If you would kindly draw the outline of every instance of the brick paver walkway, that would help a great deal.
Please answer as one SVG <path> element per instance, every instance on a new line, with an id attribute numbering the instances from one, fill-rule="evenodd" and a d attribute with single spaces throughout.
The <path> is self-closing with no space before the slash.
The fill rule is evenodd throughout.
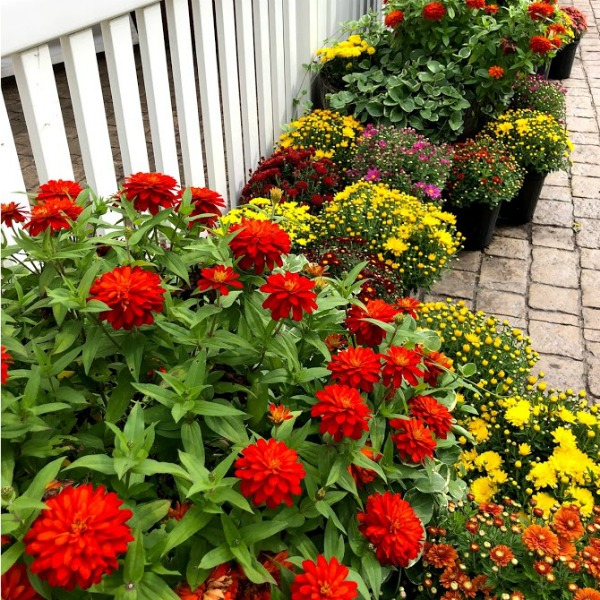
<path id="1" fill-rule="evenodd" d="M 547 384 L 554 387 L 586 389 L 592 400 L 600 401 L 600 77 L 599 0 L 577 0 L 574 4 L 588 16 L 589 32 L 582 40 L 570 79 L 561 82 L 567 89 L 567 125 L 576 148 L 570 173 L 558 172 L 548 176 L 532 223 L 524 226 L 500 228 L 490 246 L 483 252 L 463 252 L 451 271 L 435 286 L 430 297 L 436 299 L 447 297 L 465 299 L 472 308 L 496 314 L 529 333 L 541 358 L 535 369 L 545 371 Z"/>

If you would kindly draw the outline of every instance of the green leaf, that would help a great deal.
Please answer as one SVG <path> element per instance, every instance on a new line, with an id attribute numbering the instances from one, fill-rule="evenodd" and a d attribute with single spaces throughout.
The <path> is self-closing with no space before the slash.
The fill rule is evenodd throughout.
<path id="1" fill-rule="evenodd" d="M 180 545 L 203 528 L 210 522 L 214 515 L 204 511 L 203 507 L 195 506 L 189 510 L 168 535 L 166 545 L 162 551 L 161 556 L 165 556 L 170 550 Z"/>
<path id="2" fill-rule="evenodd" d="M 373 552 L 368 552 L 361 559 L 362 570 L 368 581 L 374 598 L 378 598 L 381 594 L 381 590 L 383 571 L 381 566 Z"/>
<path id="3" fill-rule="evenodd" d="M 145 238 L 149 231 L 169 217 L 172 212 L 172 209 L 166 209 L 158 212 L 155 216 L 148 220 L 136 231 L 132 234 L 129 240 L 129 245 L 133 247 L 137 245 L 141 240 Z"/>
<path id="4" fill-rule="evenodd" d="M 138 381 L 139 379 L 140 369 L 144 353 L 146 339 L 143 334 L 137 334 L 131 333 L 123 340 L 122 348 L 126 363 L 134 380 Z"/>
<path id="5" fill-rule="evenodd" d="M 218 488 L 211 492 L 208 498 L 217 504 L 221 504 L 227 502 L 233 506 L 250 513 L 254 512 L 247 500 L 241 494 L 230 488 L 222 487 L 224 488 Z"/>
<path id="6" fill-rule="evenodd" d="M 134 395 L 135 391 L 131 383 L 131 374 L 125 369 L 121 369 L 118 378 L 116 387 L 112 391 L 107 403 L 107 407 L 105 415 L 105 420 L 111 423 L 115 423 L 123 417 Z"/>
<path id="7" fill-rule="evenodd" d="M 56 336 L 54 347 L 53 354 L 60 354 L 69 349 L 78 337 L 83 327 L 83 323 L 78 321 L 69 321 L 63 325 L 63 326 Z"/>
<path id="8" fill-rule="evenodd" d="M 186 453 L 195 457 L 202 466 L 205 462 L 205 450 L 200 426 L 198 422 L 194 421 L 192 422 L 185 422 L 181 427 L 181 436 L 184 449 Z"/>
<path id="9" fill-rule="evenodd" d="M 12 545 L 5 551 L 1 554 L 1 573 L 2 575 L 12 567 L 24 552 L 25 546 L 26 545 L 19 541 Z"/>
<path id="10" fill-rule="evenodd" d="M 241 445 L 247 445 L 249 440 L 243 421 L 236 417 L 223 417 L 205 416 L 205 424 L 214 432 L 228 440 Z"/>
<path id="11" fill-rule="evenodd" d="M 174 592 L 164 580 L 154 573 L 149 572 L 144 574 L 144 576 L 138 588 L 138 600 L 179 600 L 179 596 Z"/>
<path id="12" fill-rule="evenodd" d="M 64 471 L 76 468 L 82 468 L 102 473 L 106 475 L 115 475 L 116 473 L 114 461 L 111 457 L 104 455 L 87 455 L 76 460 L 65 468 Z"/>
<path id="13" fill-rule="evenodd" d="M 143 543 L 143 537 L 141 533 L 141 529 L 138 525 L 134 533 L 134 540 L 129 544 L 127 554 L 125 558 L 124 569 L 124 579 L 127 583 L 131 582 L 135 583 L 139 583 L 142 579 L 144 575 L 145 563 L 145 555 Z"/>
<path id="14" fill-rule="evenodd" d="M 233 559 L 233 555 L 228 545 L 226 544 L 222 544 L 205 554 L 202 559 L 199 565 L 199 569 L 209 569 Z"/>
<path id="15" fill-rule="evenodd" d="M 289 525 L 287 520 L 278 518 L 276 521 L 265 521 L 245 526 L 239 531 L 242 538 L 248 545 L 252 545 L 259 541 L 266 539 L 286 529 Z"/>
<path id="16" fill-rule="evenodd" d="M 100 327 L 93 327 L 91 326 L 85 330 L 86 336 L 86 340 L 83 348 L 82 359 L 85 373 L 88 374 L 92 364 L 102 343 L 102 335 Z"/>
<path id="17" fill-rule="evenodd" d="M 134 510 L 134 518 L 136 519 L 139 529 L 144 532 L 167 515 L 171 504 L 170 500 L 158 500 L 142 504 L 138 504 Z"/>
<path id="18" fill-rule="evenodd" d="M 196 401 L 194 403 L 193 412 L 198 415 L 215 417 L 234 416 L 244 416 L 245 412 L 239 410 L 225 404 L 222 404 L 218 402 Z"/>
<path id="19" fill-rule="evenodd" d="M 43 498 L 47 484 L 55 479 L 65 458 L 59 458 L 44 466 L 37 474 L 26 491 L 21 497 L 26 497 L 30 499 L 38 501 Z"/>
<path id="20" fill-rule="evenodd" d="M 339 533 L 339 532 L 331 520 L 326 522 L 324 541 L 324 554 L 327 559 L 330 559 L 335 556 L 341 563 L 343 561 L 345 550 L 344 536 Z"/>

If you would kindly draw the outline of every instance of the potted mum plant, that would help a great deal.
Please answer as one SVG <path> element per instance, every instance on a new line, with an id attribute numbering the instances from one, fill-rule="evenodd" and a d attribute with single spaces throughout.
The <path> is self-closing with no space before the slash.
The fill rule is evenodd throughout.
<path id="1" fill-rule="evenodd" d="M 481 135 L 476 139 L 455 145 L 453 161 L 445 192 L 447 200 L 445 208 L 457 216 L 457 228 L 465 238 L 463 243 L 465 248 L 470 250 L 486 248 L 491 242 L 502 202 L 511 200 L 523 183 L 524 172 L 513 156 L 509 154 L 503 144 L 487 135 Z"/>
<path id="2" fill-rule="evenodd" d="M 573 33 L 573 40 L 568 44 L 562 47 L 553 59 L 550 66 L 549 75 L 549 79 L 569 79 L 572 67 L 578 47 L 582 37 L 587 31 L 587 21 L 586 17 L 581 11 L 574 7 L 561 7 L 561 11 L 567 15 L 571 22 L 570 27 Z"/>
<path id="3" fill-rule="evenodd" d="M 504 143 L 508 150 L 526 172 L 523 184 L 513 201 L 502 205 L 500 216 L 512 224 L 522 224 L 530 222 L 533 216 L 546 175 L 550 172 L 569 168 L 569 156 L 573 146 L 563 125 L 552 116 L 539 111 L 526 109 L 517 109 L 507 111 L 495 120 L 487 124 L 483 131 Z"/>
<path id="4" fill-rule="evenodd" d="M 511 108 L 516 109 L 527 109 L 534 110 L 549 114 L 559 121 L 565 124 L 566 118 L 566 94 L 567 90 L 561 86 L 558 82 L 550 81 L 539 75 L 527 75 L 521 74 L 516 79 L 513 86 L 514 94 L 511 104 Z"/>

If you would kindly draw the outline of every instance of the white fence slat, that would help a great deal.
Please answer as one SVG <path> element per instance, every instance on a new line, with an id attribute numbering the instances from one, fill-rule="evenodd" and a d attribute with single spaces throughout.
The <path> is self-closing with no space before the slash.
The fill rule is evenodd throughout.
<path id="1" fill-rule="evenodd" d="M 299 91 L 298 87 L 302 77 L 302 67 L 298 60 L 297 36 L 296 5 L 296 0 L 288 0 L 283 4 L 284 14 L 285 67 L 286 75 L 286 123 L 291 120 L 294 101 Z"/>
<path id="2" fill-rule="evenodd" d="M 29 208 L 29 203 L 28 198 L 24 193 L 26 190 L 23 178 L 13 135 L 4 99 L 2 95 L 2 102 L 0 110 L 0 163 L 2 166 L 2 177 L 0 177 L 0 196 L 2 203 L 9 202 L 14 202 L 23 207 Z"/>
<path id="3" fill-rule="evenodd" d="M 297 55 L 298 79 L 297 90 L 295 96 L 299 98 L 299 105 L 293 108 L 293 119 L 303 115 L 303 103 L 310 99 L 311 84 L 313 77 L 312 72 L 305 70 L 302 65 L 307 64 L 311 62 L 319 45 L 317 33 L 317 21 L 318 11 L 317 0 L 310 0 L 305 3 L 301 1 L 296 3 L 296 14 L 295 21 L 297 29 Z M 302 91 L 308 92 L 302 96 Z"/>
<path id="4" fill-rule="evenodd" d="M 44 45 L 12 56 L 15 75 L 40 183 L 53 179 L 63 179 L 72 180 L 74 176 L 57 90 L 48 47 Z"/>
<path id="5" fill-rule="evenodd" d="M 160 4 L 155 4 L 136 11 L 141 53 L 144 82 L 150 122 L 154 158 L 156 170 L 180 180 L 178 158 L 177 153 L 167 64 Z"/>
<path id="6" fill-rule="evenodd" d="M 117 190 L 114 162 L 109 135 L 92 30 L 87 29 L 80 32 L 61 38 L 61 43 L 77 131 L 87 183 L 100 196 L 112 195 Z"/>
<path id="7" fill-rule="evenodd" d="M 319 11 L 318 18 L 318 46 L 320 47 L 324 46 L 324 43 L 329 36 L 328 24 L 329 14 L 329 3 L 321 0 L 318 4 Z"/>
<path id="8" fill-rule="evenodd" d="M 273 147 L 274 137 L 271 71 L 270 67 L 271 63 L 268 0 L 254 0 L 253 6 L 254 12 L 254 27 L 256 76 L 259 114 L 259 142 L 261 155 L 266 156 L 270 154 Z"/>
<path id="9" fill-rule="evenodd" d="M 187 0 L 167 0 L 166 5 L 171 63 L 174 82 L 177 111 L 177 118 L 182 155 L 184 175 L 184 183 L 189 186 L 204 187 L 205 183 L 199 115 L 191 34 L 191 27 Z"/>
<path id="10" fill-rule="evenodd" d="M 235 17 L 233 0 L 221 0 L 215 5 L 216 16 L 219 64 L 220 68 L 223 114 L 228 176 L 230 205 L 234 206 L 237 202 L 242 188 L 245 176 L 239 82 L 237 58 L 237 50 L 235 28 Z"/>
<path id="11" fill-rule="evenodd" d="M 242 115 L 245 172 L 247 177 L 249 171 L 255 169 L 259 161 L 260 155 L 258 113 L 258 105 L 256 83 L 256 74 L 254 52 L 254 35 L 252 5 L 248 0 L 235 0 L 236 25 L 237 33 L 239 78 Z"/>
<path id="12" fill-rule="evenodd" d="M 205 148 L 209 187 L 226 197 L 227 191 L 227 182 L 221 121 L 221 108 L 219 98 L 219 83 L 213 20 L 212 0 L 192 0 L 193 18 L 199 81 Z"/>
<path id="13" fill-rule="evenodd" d="M 130 24 L 130 16 L 126 16 L 102 22 L 102 32 L 107 66 L 123 166 L 125 176 L 138 172 L 149 172 L 149 164 L 143 120 Z"/>
<path id="14" fill-rule="evenodd" d="M 282 125 L 287 124 L 286 89 L 285 62 L 283 8 L 282 0 L 269 0 L 269 20 L 271 51 L 271 75 L 273 106 L 273 116 L 274 138 L 278 139 L 282 131 Z"/>

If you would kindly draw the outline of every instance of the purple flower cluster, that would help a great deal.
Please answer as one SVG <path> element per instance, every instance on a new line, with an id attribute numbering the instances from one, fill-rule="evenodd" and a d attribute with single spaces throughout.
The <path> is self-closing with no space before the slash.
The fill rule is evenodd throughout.
<path id="1" fill-rule="evenodd" d="M 566 96 L 567 90 L 558 83 L 554 81 L 550 81 L 539 75 L 518 76 L 513 86 L 514 94 L 511 107 L 515 109 L 524 109 L 535 110 L 550 114 L 563 123 L 566 118 Z"/>

